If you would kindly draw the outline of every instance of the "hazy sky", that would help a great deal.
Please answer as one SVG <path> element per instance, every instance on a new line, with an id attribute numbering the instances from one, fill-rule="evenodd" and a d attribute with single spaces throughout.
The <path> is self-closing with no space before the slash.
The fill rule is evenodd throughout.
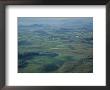
<path id="1" fill-rule="evenodd" d="M 70 21 L 68 22 L 78 22 L 76 21 L 85 22 L 87 23 L 88 22 L 93 22 L 93 18 L 91 17 L 18 17 L 18 24 L 20 25 L 24 25 L 37 24 L 46 24 L 50 23 L 48 24 L 55 23 L 62 23 L 66 21 L 66 22 Z"/>

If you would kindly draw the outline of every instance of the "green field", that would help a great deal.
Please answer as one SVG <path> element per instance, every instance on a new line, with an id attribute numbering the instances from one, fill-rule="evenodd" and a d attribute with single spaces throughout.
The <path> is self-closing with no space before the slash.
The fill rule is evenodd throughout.
<path id="1" fill-rule="evenodd" d="M 92 17 L 68 18 L 51 18 L 53 17 L 48 18 L 28 17 L 27 18 L 23 17 L 19 17 L 18 20 L 18 72 L 21 73 L 92 73 L 93 71 L 93 21 Z"/>

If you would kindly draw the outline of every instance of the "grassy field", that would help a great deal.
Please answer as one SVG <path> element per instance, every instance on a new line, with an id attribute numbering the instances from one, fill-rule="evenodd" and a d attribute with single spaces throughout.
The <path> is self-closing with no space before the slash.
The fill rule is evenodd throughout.
<path id="1" fill-rule="evenodd" d="M 19 17 L 18 20 L 18 72 L 21 73 L 92 73 L 93 71 L 93 21 L 92 17 L 83 17 L 71 18 L 51 18 L 53 17 L 48 18 L 30 17 Z"/>

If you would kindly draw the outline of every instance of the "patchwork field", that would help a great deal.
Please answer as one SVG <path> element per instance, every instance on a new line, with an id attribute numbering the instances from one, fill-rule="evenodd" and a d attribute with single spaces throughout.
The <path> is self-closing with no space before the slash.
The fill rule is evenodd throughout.
<path id="1" fill-rule="evenodd" d="M 91 17 L 84 17 L 62 18 L 56 18 L 52 17 L 48 18 L 32 17 L 18 17 L 18 72 L 21 73 L 92 73 L 93 71 L 93 18 Z"/>

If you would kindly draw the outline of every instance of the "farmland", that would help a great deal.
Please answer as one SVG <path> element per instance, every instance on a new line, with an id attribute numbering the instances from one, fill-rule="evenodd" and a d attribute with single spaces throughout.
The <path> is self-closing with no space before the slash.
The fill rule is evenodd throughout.
<path id="1" fill-rule="evenodd" d="M 91 17 L 78 17 L 60 18 L 52 17 L 48 18 L 32 17 L 18 17 L 18 72 L 21 73 L 92 73 L 93 71 L 93 18 Z"/>

